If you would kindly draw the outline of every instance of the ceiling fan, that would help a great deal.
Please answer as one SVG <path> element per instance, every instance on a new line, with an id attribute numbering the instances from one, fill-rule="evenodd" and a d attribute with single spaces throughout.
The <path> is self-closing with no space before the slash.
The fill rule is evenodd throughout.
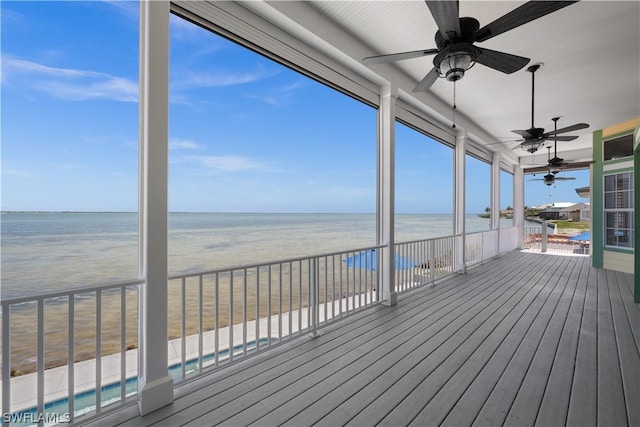
<path id="1" fill-rule="evenodd" d="M 545 132 L 544 128 L 536 128 L 534 124 L 534 111 L 535 89 L 535 73 L 541 66 L 541 64 L 535 64 L 528 67 L 526 71 L 531 73 L 532 77 L 531 117 L 531 128 L 524 130 L 513 130 L 511 131 L 525 138 L 519 146 L 524 150 L 530 153 L 536 152 L 543 144 L 547 140 L 553 137 L 555 141 L 571 141 L 577 139 L 579 136 L 558 136 L 558 134 L 569 132 L 582 129 L 588 128 L 590 124 L 584 123 L 579 123 L 560 129 L 556 126 L 554 130 L 549 132 Z M 559 118 L 553 118 L 556 125 Z"/>
<path id="2" fill-rule="evenodd" d="M 559 171 L 552 172 L 550 152 L 551 146 L 547 147 L 548 151 L 548 162 L 549 164 L 548 169 L 548 173 L 542 178 L 537 178 L 529 180 L 531 181 L 543 181 L 547 186 L 551 186 L 557 181 L 575 180 L 575 177 L 558 177 L 557 174 Z"/>
<path id="3" fill-rule="evenodd" d="M 569 163 L 565 162 L 564 159 L 557 157 L 557 143 L 558 135 L 554 133 L 554 157 L 548 159 L 547 164 L 538 166 L 533 168 L 527 168 L 527 172 L 540 172 L 548 170 L 550 173 L 555 174 L 568 167 L 575 169 L 588 167 L 594 161 L 585 161 Z M 554 132 L 557 132 L 557 123 L 560 117 L 555 117 L 550 120 L 554 121 Z M 546 147 L 550 150 L 550 146 Z"/>
<path id="4" fill-rule="evenodd" d="M 509 74 L 522 69 L 531 59 L 475 46 L 475 42 L 482 42 L 577 2 L 578 1 L 530 1 L 497 19 L 481 28 L 478 21 L 471 17 L 459 17 L 459 1 L 425 1 L 439 29 L 435 35 L 436 48 L 367 57 L 361 61 L 366 64 L 375 64 L 433 55 L 435 55 L 433 62 L 434 66 L 414 89 L 415 93 L 431 87 L 438 77 L 442 77 L 449 81 L 456 81 L 462 78 L 467 70 L 473 66 L 476 62 L 504 73 Z"/>

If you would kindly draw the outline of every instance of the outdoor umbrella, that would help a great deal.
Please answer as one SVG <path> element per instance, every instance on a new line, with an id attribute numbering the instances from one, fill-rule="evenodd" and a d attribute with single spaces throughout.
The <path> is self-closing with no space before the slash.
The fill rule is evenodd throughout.
<path id="1" fill-rule="evenodd" d="M 354 255 L 343 260 L 348 267 L 353 267 L 376 271 L 377 260 L 376 259 L 376 249 L 371 249 L 354 254 Z M 396 253 L 395 258 L 395 269 L 400 270 L 409 269 L 415 267 L 415 262 Z"/>
<path id="2" fill-rule="evenodd" d="M 590 231 L 588 231 L 571 237 L 567 240 L 578 241 L 589 241 L 590 239 Z"/>

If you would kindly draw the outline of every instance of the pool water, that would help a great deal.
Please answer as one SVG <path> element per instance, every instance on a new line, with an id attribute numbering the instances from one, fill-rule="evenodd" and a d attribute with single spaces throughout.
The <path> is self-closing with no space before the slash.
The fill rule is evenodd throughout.
<path id="1" fill-rule="evenodd" d="M 96 392 L 94 388 L 74 395 L 75 417 L 94 411 L 96 407 Z M 101 386 L 101 403 L 103 407 L 117 402 L 121 400 L 121 381 Z M 45 403 L 43 411 L 47 414 L 59 414 L 63 416 L 69 412 L 69 398 L 62 398 L 54 401 Z M 125 396 L 129 397 L 137 393 L 138 383 L 138 377 L 132 377 L 125 380 Z M 33 407 L 18 412 L 14 414 L 15 419 L 36 419 L 38 414 L 37 407 Z M 169 373 L 176 383 L 182 376 L 182 363 L 178 363 L 168 366 Z M 196 357 L 185 362 L 185 371 L 187 375 L 197 371 L 199 368 L 199 360 Z M 212 353 L 202 356 L 203 367 L 211 365 L 215 358 L 216 353 Z M 233 346 L 233 355 L 240 354 L 244 351 L 244 344 Z M 218 356 L 219 360 L 223 360 L 229 357 L 229 349 L 219 351 Z M 248 351 L 256 348 L 256 341 L 250 341 L 246 346 Z M 269 342 L 269 338 L 263 338 L 259 340 L 259 345 L 263 345 Z M 27 426 L 36 424 L 26 423 L 11 423 L 14 425 Z"/>

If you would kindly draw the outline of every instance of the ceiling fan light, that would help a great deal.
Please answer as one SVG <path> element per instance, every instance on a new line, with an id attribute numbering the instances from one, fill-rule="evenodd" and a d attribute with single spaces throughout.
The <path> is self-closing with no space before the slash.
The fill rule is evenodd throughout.
<path id="1" fill-rule="evenodd" d="M 531 141 L 525 141 L 521 143 L 521 148 L 526 151 L 530 153 L 535 153 L 538 149 L 542 147 L 543 143 L 544 142 L 533 140 L 529 140 Z"/>
<path id="2" fill-rule="evenodd" d="M 440 62 L 439 67 L 440 74 L 444 76 L 447 81 L 456 81 L 461 79 L 464 75 L 465 71 L 471 68 L 474 64 L 472 56 L 466 52 L 453 52 L 448 55 Z"/>

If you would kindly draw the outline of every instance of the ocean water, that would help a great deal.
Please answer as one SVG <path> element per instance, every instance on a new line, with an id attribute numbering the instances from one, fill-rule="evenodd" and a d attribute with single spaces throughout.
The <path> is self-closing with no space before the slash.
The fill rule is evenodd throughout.
<path id="1" fill-rule="evenodd" d="M 0 217 L 1 237 L 0 247 L 1 297 L 5 299 L 45 292 L 135 279 L 138 275 L 138 219 L 136 213 L 97 213 L 3 212 Z M 169 274 L 206 269 L 214 269 L 359 248 L 375 244 L 375 214 L 277 214 L 255 213 L 170 213 L 169 218 Z M 396 214 L 395 236 L 397 242 L 452 235 L 452 214 Z M 467 232 L 489 229 L 489 220 L 475 215 L 467 215 Z"/>

